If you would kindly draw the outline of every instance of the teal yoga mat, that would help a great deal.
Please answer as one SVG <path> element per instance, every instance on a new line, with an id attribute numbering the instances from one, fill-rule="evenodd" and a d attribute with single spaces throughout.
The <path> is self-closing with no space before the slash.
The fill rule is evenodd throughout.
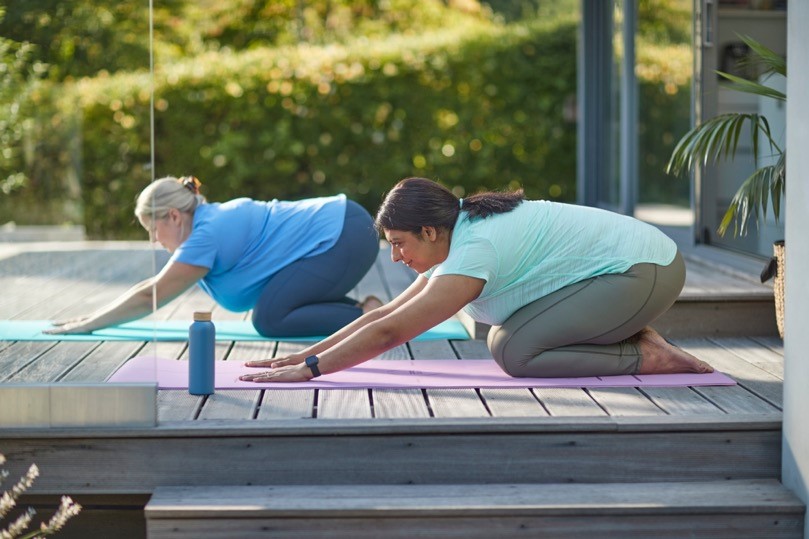
<path id="1" fill-rule="evenodd" d="M 46 320 L 0 320 L 0 340 L 11 341 L 186 341 L 188 337 L 188 329 L 191 321 L 178 320 L 162 321 L 136 321 L 95 331 L 89 334 L 53 335 L 42 333 L 44 329 L 52 327 L 51 322 Z M 216 338 L 220 341 L 248 341 L 279 340 L 291 342 L 320 340 L 324 336 L 294 337 L 264 337 L 258 334 L 249 321 L 224 320 L 214 321 L 216 328 Z M 463 325 L 457 319 L 450 319 L 418 336 L 415 340 L 429 340 L 448 339 L 465 340 L 470 338 Z"/>

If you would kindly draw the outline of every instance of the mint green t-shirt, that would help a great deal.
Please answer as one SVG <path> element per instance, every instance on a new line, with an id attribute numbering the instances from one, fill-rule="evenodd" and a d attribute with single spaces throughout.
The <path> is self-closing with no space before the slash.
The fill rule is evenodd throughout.
<path id="1" fill-rule="evenodd" d="M 658 229 L 639 220 L 602 209 L 540 200 L 524 202 L 510 212 L 470 221 L 463 210 L 453 230 L 447 259 L 423 274 L 427 278 L 454 274 L 478 278 L 487 281 L 480 296 L 463 309 L 474 319 L 492 325 L 500 325 L 519 308 L 571 284 L 600 275 L 623 273 L 636 263 L 671 264 L 677 252 L 676 244 Z"/>

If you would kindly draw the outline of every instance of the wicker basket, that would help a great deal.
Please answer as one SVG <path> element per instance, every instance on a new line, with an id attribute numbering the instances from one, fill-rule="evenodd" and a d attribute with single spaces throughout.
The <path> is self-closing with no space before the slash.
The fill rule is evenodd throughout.
<path id="1" fill-rule="evenodd" d="M 774 242 L 773 246 L 774 256 L 777 266 L 773 284 L 776 318 L 779 335 L 783 340 L 784 334 L 784 291 L 786 267 L 785 264 L 785 245 L 783 240 Z"/>

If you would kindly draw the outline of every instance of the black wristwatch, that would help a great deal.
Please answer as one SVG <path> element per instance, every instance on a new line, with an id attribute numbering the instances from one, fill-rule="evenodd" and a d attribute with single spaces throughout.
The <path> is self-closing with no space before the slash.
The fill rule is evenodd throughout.
<path id="1" fill-rule="evenodd" d="M 318 377 L 321 375 L 320 371 L 318 367 L 319 359 L 316 355 L 312 355 L 305 358 L 305 362 L 311 371 L 313 376 L 313 378 Z"/>

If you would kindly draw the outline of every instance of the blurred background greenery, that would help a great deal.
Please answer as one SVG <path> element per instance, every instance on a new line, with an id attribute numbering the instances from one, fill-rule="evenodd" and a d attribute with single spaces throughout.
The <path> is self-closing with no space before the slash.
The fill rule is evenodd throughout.
<path id="1" fill-rule="evenodd" d="M 404 176 L 417 175 L 438 179 L 460 195 L 483 189 L 524 188 L 529 197 L 574 202 L 576 177 L 576 52 L 579 0 L 162 0 L 154 5 L 155 176 L 194 174 L 203 181 L 205 195 L 214 202 L 239 197 L 291 199 L 343 192 L 374 211 L 387 189 Z M 152 79 L 149 74 L 148 2 L 123 0 L 0 0 L 0 139 L 0 223 L 37 224 L 84 223 L 89 238 L 143 238 L 132 216 L 135 195 L 151 180 L 150 116 Z M 691 0 L 640 0 L 637 57 L 640 103 L 640 201 L 688 204 L 688 181 L 666 177 L 663 168 L 674 143 L 690 126 Z"/>

